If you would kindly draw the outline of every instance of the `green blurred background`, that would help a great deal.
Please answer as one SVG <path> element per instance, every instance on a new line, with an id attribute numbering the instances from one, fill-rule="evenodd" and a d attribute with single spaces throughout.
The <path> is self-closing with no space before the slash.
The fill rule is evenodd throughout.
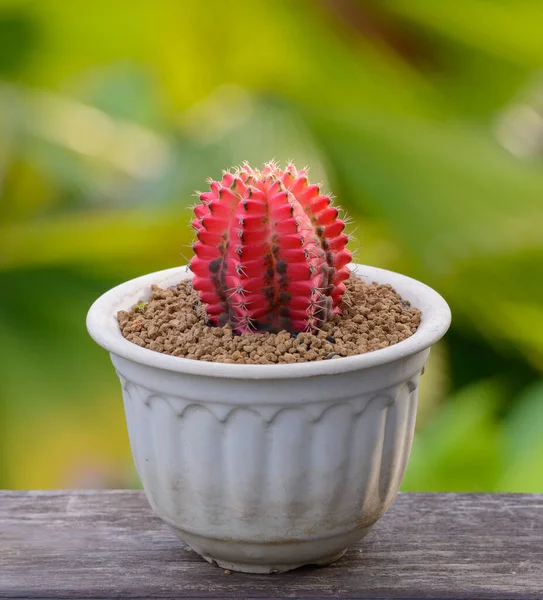
<path id="1" fill-rule="evenodd" d="M 206 0 L 0 1 L 0 488 L 126 487 L 139 486 L 130 457 L 119 386 L 107 355 L 85 333 L 85 314 L 92 301 L 109 287 L 140 274 L 185 263 L 192 235 L 188 226 L 193 189 L 203 189 L 205 178 L 243 160 L 258 164 L 273 157 L 311 166 L 313 180 L 324 180 L 356 222 L 357 261 L 401 271 L 437 288 L 450 302 L 454 317 L 451 331 L 433 352 L 423 380 L 417 434 L 403 490 L 543 491 L 543 57 L 541 0 L 378 0 Z"/>

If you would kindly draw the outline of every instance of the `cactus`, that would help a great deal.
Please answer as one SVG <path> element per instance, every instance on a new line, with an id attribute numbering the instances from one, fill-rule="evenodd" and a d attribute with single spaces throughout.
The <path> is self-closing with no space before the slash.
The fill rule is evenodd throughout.
<path id="1" fill-rule="evenodd" d="M 206 309 L 209 325 L 222 326 L 229 324 L 236 333 L 264 331 L 316 332 L 321 324 L 340 312 L 340 304 L 349 272 L 350 253 L 346 247 L 348 237 L 344 232 L 345 225 L 328 195 L 322 194 L 318 185 L 309 184 L 306 170 L 298 170 L 290 163 L 284 171 L 271 161 L 260 172 L 246 164 L 236 170 L 224 172 L 222 181 L 210 181 L 210 191 L 199 194 L 201 202 L 194 207 L 195 218 L 192 223 L 198 237 L 193 246 L 195 255 L 190 262 L 193 285 Z"/>

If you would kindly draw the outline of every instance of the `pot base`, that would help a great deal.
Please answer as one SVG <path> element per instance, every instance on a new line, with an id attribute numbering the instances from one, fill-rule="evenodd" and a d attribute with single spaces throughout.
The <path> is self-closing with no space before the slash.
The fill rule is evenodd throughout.
<path id="1" fill-rule="evenodd" d="M 371 525 L 364 528 L 359 528 L 340 535 L 310 540 L 291 540 L 283 542 L 271 541 L 267 542 L 235 541 L 231 539 L 221 539 L 205 537 L 173 527 L 177 536 L 208 562 L 216 566 L 233 571 L 257 574 L 269 574 L 280 573 L 306 566 L 326 566 L 340 559 L 346 553 L 346 548 L 366 535 L 371 530 Z"/>
<path id="2" fill-rule="evenodd" d="M 343 557 L 347 550 L 345 549 L 333 556 L 317 560 L 311 563 L 291 564 L 283 564 L 265 565 L 249 563 L 233 563 L 213 558 L 208 556 L 202 555 L 205 560 L 210 563 L 221 568 L 242 573 L 255 574 L 273 574 L 282 573 L 305 566 L 325 566 L 329 565 Z"/>

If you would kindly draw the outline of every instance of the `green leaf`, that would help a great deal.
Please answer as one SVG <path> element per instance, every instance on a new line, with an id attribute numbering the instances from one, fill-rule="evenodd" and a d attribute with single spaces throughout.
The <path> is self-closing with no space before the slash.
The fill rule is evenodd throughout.
<path id="1" fill-rule="evenodd" d="M 435 411 L 433 418 L 428 419 L 421 430 L 416 433 L 411 456 L 402 488 L 405 491 L 493 491 L 497 487 L 502 466 L 501 439 L 500 429 L 496 421 L 496 413 L 504 392 L 503 386 L 494 381 L 484 381 L 463 389 Z"/>
<path id="2" fill-rule="evenodd" d="M 515 401 L 504 425 L 504 444 L 503 449 L 504 473 L 499 483 L 500 491 L 532 493 L 542 492 L 543 486 L 543 380 L 540 380 L 522 393 Z"/>
<path id="3" fill-rule="evenodd" d="M 541 44 L 541 24 L 543 20 L 543 6 L 539 0 L 505 0 L 491 2 L 487 0 L 457 0 L 453 2 L 428 2 L 428 0 L 387 0 L 386 5 L 388 10 L 398 13 L 421 25 L 473 47 L 478 48 L 505 59 L 539 68 L 543 59 L 543 44 Z"/>

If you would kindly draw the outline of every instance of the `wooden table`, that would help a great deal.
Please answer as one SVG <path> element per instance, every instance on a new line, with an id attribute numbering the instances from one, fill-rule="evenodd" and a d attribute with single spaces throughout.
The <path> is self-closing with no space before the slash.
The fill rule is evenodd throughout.
<path id="1" fill-rule="evenodd" d="M 342 560 L 326 568 L 306 568 L 280 575 L 246 575 L 226 572 L 210 565 L 178 541 L 166 526 L 153 515 L 142 492 L 138 491 L 34 492 L 0 492 L 0 597 L 17 598 L 301 598 L 410 598 L 476 598 L 543 599 L 543 495 L 451 494 L 400 494 L 395 504 L 364 540 L 349 550 Z"/>

